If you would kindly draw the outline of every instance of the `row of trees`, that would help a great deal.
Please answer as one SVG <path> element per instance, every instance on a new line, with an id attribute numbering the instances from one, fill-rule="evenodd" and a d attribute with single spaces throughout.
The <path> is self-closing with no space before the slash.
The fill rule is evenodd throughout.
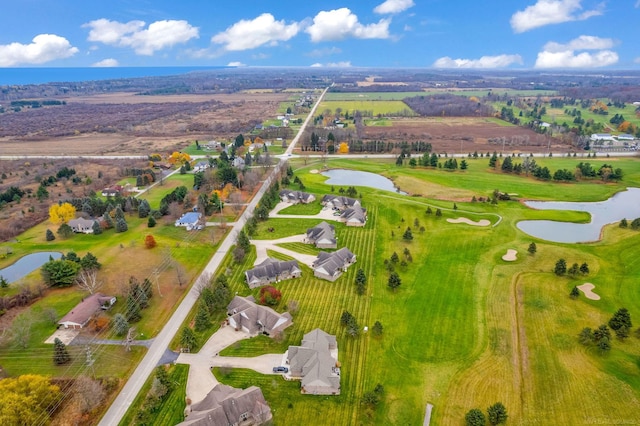
<path id="1" fill-rule="evenodd" d="M 50 287 L 69 287 L 76 283 L 82 289 L 87 291 L 92 295 L 99 287 L 100 283 L 97 279 L 97 270 L 102 267 L 95 256 L 89 252 L 85 256 L 80 259 L 75 252 L 71 251 L 56 261 L 52 258 L 41 267 L 41 275 L 46 285 Z"/>
<path id="2" fill-rule="evenodd" d="M 567 268 L 567 263 L 564 258 L 560 258 L 556 263 L 554 269 L 554 273 L 559 276 L 564 276 L 562 275 L 568 274 L 574 277 L 579 274 L 583 275 L 587 275 L 590 273 L 588 263 L 584 262 L 580 265 L 577 263 L 573 263 L 571 267 Z"/>
<path id="3" fill-rule="evenodd" d="M 468 411 L 465 416 L 465 422 L 467 426 L 485 426 L 488 419 L 490 425 L 497 425 L 506 423 L 508 416 L 506 408 L 501 402 L 498 402 L 487 408 L 487 417 L 479 408 L 475 408 Z"/>

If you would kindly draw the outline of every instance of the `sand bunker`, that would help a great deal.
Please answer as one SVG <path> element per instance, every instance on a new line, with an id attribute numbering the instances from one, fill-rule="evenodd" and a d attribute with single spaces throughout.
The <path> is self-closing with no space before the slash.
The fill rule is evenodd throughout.
<path id="1" fill-rule="evenodd" d="M 476 222 L 469 219 L 468 218 L 460 217 L 461 218 L 453 219 L 447 219 L 447 222 L 456 224 L 457 223 L 463 223 L 474 226 L 488 226 L 492 223 L 488 220 L 484 219 Z"/>
<path id="2" fill-rule="evenodd" d="M 501 256 L 504 261 L 510 261 L 508 262 L 515 261 L 517 258 L 517 251 L 513 249 L 508 249 L 505 255 Z"/>
<path id="3" fill-rule="evenodd" d="M 599 300 L 602 298 L 591 290 L 595 289 L 595 285 L 591 283 L 585 283 L 577 287 L 578 289 L 584 293 L 585 297 L 591 300 Z"/>
<path id="4" fill-rule="evenodd" d="M 309 173 L 314 174 L 318 174 L 319 172 L 319 170 L 315 169 L 313 169 L 309 171 Z"/>

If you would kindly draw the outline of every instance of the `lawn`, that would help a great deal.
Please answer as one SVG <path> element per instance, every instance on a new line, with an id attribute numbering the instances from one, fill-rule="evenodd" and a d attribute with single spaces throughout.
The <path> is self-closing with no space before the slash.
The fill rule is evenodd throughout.
<path id="1" fill-rule="evenodd" d="M 396 115 L 411 116 L 416 115 L 405 103 L 399 100 L 360 100 L 338 101 L 329 101 L 323 100 L 318 107 L 316 114 L 323 114 L 328 110 L 332 115 L 339 107 L 343 113 L 349 112 L 351 115 L 357 110 L 362 112 L 365 116 L 390 115 Z"/>
<path id="2" fill-rule="evenodd" d="M 562 185 L 491 171 L 487 159 L 472 160 L 467 171 L 452 172 L 395 166 L 391 161 L 329 160 L 329 167 L 358 169 L 388 176 L 404 190 L 406 182 L 424 193 L 418 198 L 358 187 L 370 219 L 364 230 L 337 226 L 340 244 L 352 248 L 369 279 L 365 297 L 354 294 L 352 270 L 333 284 L 313 279 L 305 266 L 303 278 L 279 283 L 284 299 L 276 309 L 285 310 L 286 300 L 298 300 L 300 307 L 283 343 L 250 339 L 224 351 L 227 356 L 279 352 L 288 344 L 297 344 L 301 334 L 316 326 L 337 334 L 343 373 L 343 395 L 333 398 L 301 396 L 294 385 L 250 372 L 236 370 L 219 380 L 237 387 L 260 383 L 278 424 L 291 424 L 303 415 L 312 424 L 322 424 L 326 415 L 331 415 L 335 424 L 420 424 L 427 401 L 434 405 L 432 424 L 460 424 L 469 408 L 484 408 L 500 400 L 506 405 L 512 424 L 536 423 L 540 407 L 560 424 L 580 424 L 596 419 L 616 418 L 621 422 L 635 420 L 640 403 L 637 357 L 640 343 L 634 336 L 623 342 L 613 339 L 611 354 L 604 356 L 579 344 L 576 337 L 581 328 L 604 324 L 615 310 L 625 305 L 636 320 L 640 314 L 640 295 L 635 279 L 640 271 L 640 232 L 608 226 L 601 242 L 589 244 L 558 244 L 537 240 L 537 254 L 526 254 L 531 239 L 514 227 L 519 220 L 533 218 L 580 221 L 589 220 L 583 213 L 534 211 L 515 201 L 494 204 L 469 202 L 472 195 L 487 196 L 495 188 L 529 199 L 589 201 L 603 200 L 628 186 L 640 186 L 640 163 L 635 159 L 598 159 L 586 159 L 596 168 L 605 161 L 625 170 L 624 182 L 604 184 L 596 180 Z M 379 320 L 385 328 L 382 338 L 364 334 L 355 339 L 347 337 L 335 318 L 343 308 L 352 312 L 363 326 Z M 298 233 L 314 221 L 303 219 L 272 219 L 259 225 L 257 238 L 277 238 Z M 396 268 L 403 282 L 396 292 L 389 291 L 384 263 L 394 251 L 402 257 L 406 247 L 414 260 Z M 568 262 L 588 262 L 591 271 L 588 277 L 558 278 L 551 271 L 556 260 L 564 256 Z M 295 172 L 305 182 L 306 190 L 319 196 L 329 192 L 322 175 L 308 173 L 311 165 Z M 603 300 L 571 299 L 567 296 L 573 285 L 594 281 Z M 374 412 L 358 403 L 363 393 L 374 388 L 377 382 L 385 386 L 385 399 Z M 448 217 L 489 218 L 495 225 L 498 215 L 503 218 L 497 226 L 480 228 L 446 223 Z M 555 157 L 535 160 L 550 169 L 573 168 L 580 159 Z M 241 272 L 251 266 L 230 264 L 233 290 L 248 294 Z M 509 264 L 500 258 L 510 247 L 518 250 L 518 261 Z M 443 217 L 424 214 L 428 205 L 442 209 Z M 413 240 L 405 243 L 401 236 L 408 226 L 413 230 Z M 451 209 L 455 200 L 458 210 Z"/>

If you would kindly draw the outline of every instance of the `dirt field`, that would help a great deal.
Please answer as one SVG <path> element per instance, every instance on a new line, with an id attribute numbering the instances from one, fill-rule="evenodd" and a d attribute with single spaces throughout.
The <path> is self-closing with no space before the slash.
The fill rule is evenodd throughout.
<path id="1" fill-rule="evenodd" d="M 284 93 L 245 93 L 210 95 L 139 96 L 128 92 L 65 99 L 69 107 L 56 107 L 25 111 L 5 117 L 0 124 L 0 128 L 16 128 L 10 135 L 0 138 L 0 147 L 3 155 L 144 155 L 156 152 L 165 153 L 184 148 L 194 140 L 231 140 L 240 133 L 247 133 L 255 124 L 276 116 L 281 103 L 292 95 Z M 60 132 L 76 129 L 80 122 L 87 129 L 106 128 L 102 131 L 77 131 L 73 134 L 52 137 L 36 129 L 32 132 L 24 132 L 26 126 L 37 126 L 40 116 L 46 117 L 46 128 Z M 166 114 L 154 107 L 155 118 L 136 117 L 137 108 L 144 114 L 144 104 L 157 105 L 166 105 Z M 123 116 L 128 113 L 121 123 L 113 119 L 113 114 L 118 114 L 120 104 Z M 132 116 L 137 120 L 136 124 L 129 124 Z M 78 105 L 87 106 L 79 112 Z M 106 108 L 109 117 L 104 117 Z M 172 107 L 179 105 L 180 109 Z"/>
<path id="2" fill-rule="evenodd" d="M 503 147 L 503 140 L 498 138 L 504 138 L 504 152 L 546 152 L 549 142 L 547 138 L 523 127 L 498 124 L 494 118 L 474 118 L 470 117 L 450 118 L 428 117 L 430 118 L 392 118 L 392 126 L 369 126 L 365 128 L 366 138 L 370 140 L 399 141 L 416 141 L 420 140 L 431 143 L 435 152 L 464 153 L 501 151 Z M 562 152 L 567 150 L 567 146 L 562 146 L 552 141 L 551 146 L 551 151 Z"/>

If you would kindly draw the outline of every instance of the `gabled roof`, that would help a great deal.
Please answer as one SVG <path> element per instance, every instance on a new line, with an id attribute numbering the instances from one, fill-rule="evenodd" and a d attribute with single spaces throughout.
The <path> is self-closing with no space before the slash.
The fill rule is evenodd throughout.
<path id="1" fill-rule="evenodd" d="M 354 261 L 355 255 L 347 248 L 342 248 L 332 253 L 324 252 L 320 252 L 313 264 L 314 269 L 322 269 L 329 275 L 333 276 L 338 273 L 343 268 Z"/>
<path id="2" fill-rule="evenodd" d="M 192 223 L 197 223 L 201 217 L 201 213 L 197 212 L 188 212 L 184 214 L 175 222 L 178 223 L 185 223 L 183 224 Z"/>
<path id="3" fill-rule="evenodd" d="M 73 229 L 90 229 L 92 228 L 95 221 L 91 219 L 77 218 L 76 219 L 72 219 L 68 221 L 68 225 Z"/>
<path id="4" fill-rule="evenodd" d="M 253 386 L 243 390 L 224 385 L 219 383 L 211 390 L 203 400 L 191 406 L 191 412 L 185 421 L 178 424 L 182 426 L 210 426 L 243 424 L 244 421 L 253 420 L 252 424 L 258 425 L 268 422 L 272 417 L 271 411 L 259 387 Z"/>
<path id="5" fill-rule="evenodd" d="M 329 334 L 320 329 L 316 329 L 304 335 L 301 346 L 290 346 L 288 350 L 288 359 L 292 375 L 300 375 L 302 378 L 302 387 L 323 387 L 330 388 L 332 391 L 339 392 L 340 388 L 340 376 L 336 370 L 337 359 L 334 358 L 331 351 L 337 349 L 337 344 L 335 336 Z"/>
<path id="6" fill-rule="evenodd" d="M 321 203 L 324 205 L 330 203 L 341 210 L 343 210 L 349 207 L 352 207 L 356 205 L 361 205 L 359 200 L 343 196 L 339 196 L 331 194 L 326 194 L 322 199 Z"/>
<path id="7" fill-rule="evenodd" d="M 97 293 L 85 298 L 79 303 L 57 323 L 60 325 L 77 325 L 81 327 L 85 325 L 89 320 L 97 311 L 101 310 L 103 305 L 108 304 L 109 306 L 115 301 L 115 297 L 105 295 L 101 293 Z"/>
<path id="8" fill-rule="evenodd" d="M 306 235 L 308 239 L 314 242 L 324 239 L 334 244 L 337 243 L 335 236 L 335 227 L 324 221 L 314 227 L 307 229 Z"/>
<path id="9" fill-rule="evenodd" d="M 279 194 L 281 198 L 286 198 L 290 201 L 297 201 L 308 202 L 316 198 L 312 194 L 300 191 L 295 191 L 286 189 L 282 189 Z"/>
<path id="10" fill-rule="evenodd" d="M 279 261 L 268 257 L 267 259 L 252 269 L 246 271 L 245 273 L 246 279 L 248 283 L 260 281 L 276 279 L 283 274 L 291 274 L 295 272 L 302 272 L 296 260 L 288 261 Z"/>
<path id="11" fill-rule="evenodd" d="M 346 221 L 357 221 L 362 223 L 366 223 L 366 210 L 359 205 L 355 205 L 344 210 L 340 217 Z"/>
<path id="12" fill-rule="evenodd" d="M 227 313 L 234 321 L 238 327 L 245 327 L 251 334 L 260 331 L 264 331 L 270 334 L 274 331 L 281 330 L 287 327 L 291 324 L 292 316 L 287 312 L 281 314 L 266 306 L 258 305 L 252 297 L 235 296 L 227 307 Z"/>

